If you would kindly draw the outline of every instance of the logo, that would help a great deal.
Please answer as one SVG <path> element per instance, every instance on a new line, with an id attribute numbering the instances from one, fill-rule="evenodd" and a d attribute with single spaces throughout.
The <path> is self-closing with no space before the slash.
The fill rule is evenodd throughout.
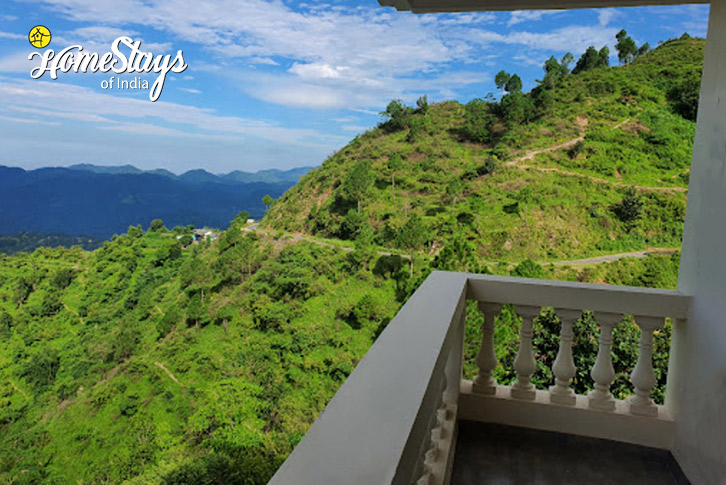
<path id="1" fill-rule="evenodd" d="M 33 47 L 39 48 L 43 48 L 47 46 L 50 42 L 52 37 L 50 30 L 46 27 L 42 25 L 37 25 L 31 29 L 28 35 L 28 39 L 30 43 Z"/>
<path id="2" fill-rule="evenodd" d="M 111 71 L 116 74 L 158 74 L 150 87 L 149 81 L 137 75 L 131 79 L 113 76 L 101 82 L 101 89 L 138 89 L 149 90 L 149 97 L 152 102 L 157 101 L 163 89 L 168 72 L 181 73 L 189 66 L 184 62 L 183 51 L 178 50 L 175 56 L 156 54 L 141 50 L 141 41 L 135 40 L 127 36 L 120 36 L 113 41 L 108 52 L 102 54 L 86 51 L 82 45 L 74 45 L 63 48 L 57 52 L 52 49 L 47 49 L 43 52 L 32 52 L 27 59 L 40 58 L 40 65 L 31 69 L 30 74 L 33 79 L 39 79 L 46 73 L 55 81 L 60 73 L 67 73 L 71 71 L 77 73 L 98 72 L 107 73 Z M 51 33 L 45 26 L 39 25 L 31 29 L 28 38 L 32 46 L 41 48 L 47 46 L 51 39 Z"/>

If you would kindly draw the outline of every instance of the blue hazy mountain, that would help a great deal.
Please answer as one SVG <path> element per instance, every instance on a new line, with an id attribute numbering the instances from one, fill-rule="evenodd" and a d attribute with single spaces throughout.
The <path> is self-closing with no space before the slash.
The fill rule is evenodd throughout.
<path id="1" fill-rule="evenodd" d="M 43 168 L 27 171 L 20 168 L 0 166 L 0 234 L 10 235 L 25 232 L 89 236 L 103 238 L 126 231 L 130 225 L 140 224 L 146 228 L 151 220 L 161 218 L 168 227 L 187 224 L 223 228 L 243 209 L 256 218 L 261 217 L 265 209 L 260 199 L 267 194 L 277 198 L 298 181 L 299 177 L 312 168 L 308 167 L 285 171 L 273 170 L 251 173 L 237 171 L 223 175 L 217 175 L 201 170 L 193 170 L 178 176 L 163 169 L 146 172 L 130 165 L 107 167 L 82 164 L 64 168 Z"/>

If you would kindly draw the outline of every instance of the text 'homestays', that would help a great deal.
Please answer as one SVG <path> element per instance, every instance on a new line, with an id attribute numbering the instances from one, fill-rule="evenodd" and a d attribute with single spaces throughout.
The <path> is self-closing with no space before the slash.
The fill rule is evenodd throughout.
<path id="1" fill-rule="evenodd" d="M 144 52 L 140 51 L 141 41 L 135 41 L 129 37 L 121 36 L 114 40 L 111 46 L 111 52 L 107 52 L 101 55 L 85 51 L 81 45 L 75 45 L 67 47 L 57 53 L 52 49 L 47 49 L 44 53 L 34 52 L 29 55 L 27 59 L 32 60 L 37 56 L 41 59 L 40 65 L 32 69 L 30 73 L 32 78 L 37 79 L 42 77 L 47 72 L 53 80 L 58 79 L 58 72 L 67 73 L 71 71 L 76 73 L 99 72 L 105 73 L 112 71 L 117 74 L 146 73 L 158 73 L 158 77 L 151 86 L 149 97 L 152 102 L 158 99 L 163 89 L 166 77 L 169 72 L 182 73 L 188 66 L 184 60 L 182 51 L 178 50 L 172 60 L 172 55 L 155 55 L 151 52 Z M 127 52 L 122 51 L 122 46 L 128 48 Z M 107 86 L 113 82 L 106 81 Z"/>

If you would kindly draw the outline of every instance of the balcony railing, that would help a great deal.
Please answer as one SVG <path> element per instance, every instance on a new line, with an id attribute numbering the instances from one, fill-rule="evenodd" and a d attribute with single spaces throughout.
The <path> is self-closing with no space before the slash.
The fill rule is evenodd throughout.
<path id="1" fill-rule="evenodd" d="M 674 291 L 443 272 L 434 272 L 427 278 L 377 340 L 270 482 L 284 485 L 354 484 L 443 484 L 449 481 L 454 454 L 457 420 L 462 419 L 499 423 L 616 440 L 670 450 L 674 436 L 674 410 L 670 408 L 667 394 L 665 406 L 656 405 L 649 396 L 656 382 L 652 361 L 653 334 L 669 317 L 675 322 L 671 358 L 677 350 L 678 326 L 685 325 L 690 298 Z M 554 308 L 562 323 L 559 350 L 552 369 L 556 381 L 548 391 L 536 390 L 531 380 L 536 368 L 532 342 L 533 320 L 544 306 Z M 615 375 L 611 359 L 614 327 L 624 315 L 631 315 L 641 330 L 638 361 L 630 377 L 636 394 L 626 400 L 616 399 L 609 391 Z M 600 326 L 599 351 L 591 373 L 596 388 L 587 395 L 576 395 L 569 385 L 576 372 L 572 355 L 573 325 L 584 310 L 592 311 Z M 519 348 L 514 364 L 517 380 L 510 386 L 501 386 L 491 377 L 496 364 L 494 335 L 495 317 L 503 304 L 513 304 L 522 320 Z M 484 318 L 481 347 L 476 359 L 479 375 L 472 381 L 462 380 L 462 362 L 467 300 L 476 300 Z"/>

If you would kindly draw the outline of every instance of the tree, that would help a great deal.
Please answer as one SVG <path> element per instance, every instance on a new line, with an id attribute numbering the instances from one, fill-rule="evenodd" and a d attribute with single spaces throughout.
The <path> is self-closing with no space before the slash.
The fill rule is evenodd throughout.
<path id="1" fill-rule="evenodd" d="M 526 122 L 532 119 L 535 109 L 532 98 L 523 94 L 521 90 L 507 95 L 503 98 L 499 106 L 501 118 L 510 126 Z"/>
<path id="2" fill-rule="evenodd" d="M 529 278 L 542 279 L 545 277 L 544 269 L 541 265 L 530 259 L 527 259 L 518 265 L 512 270 L 511 275 L 513 276 Z"/>
<path id="3" fill-rule="evenodd" d="M 459 178 L 454 179 L 447 185 L 446 192 L 452 199 L 452 215 L 455 215 L 455 207 L 457 198 L 461 196 L 464 190 L 464 184 Z"/>
<path id="4" fill-rule="evenodd" d="M 503 70 L 496 74 L 495 78 L 495 82 L 496 86 L 500 91 L 501 96 L 503 96 L 504 91 L 506 84 L 510 81 L 511 75 Z"/>
<path id="5" fill-rule="evenodd" d="M 399 232 L 397 239 L 398 245 L 403 248 L 409 250 L 410 254 L 410 277 L 413 277 L 413 268 L 415 253 L 426 243 L 426 229 L 423 222 L 417 214 L 413 214 L 407 221 Z"/>
<path id="6" fill-rule="evenodd" d="M 4 311 L 0 315 L 0 337 L 4 334 L 9 332 L 13 326 L 14 319 L 8 312 Z"/>
<path id="7" fill-rule="evenodd" d="M 675 111 L 685 118 L 692 121 L 696 121 L 700 93 L 701 75 L 700 71 L 691 71 L 686 74 L 676 86 L 669 91 L 668 96 L 669 100 L 674 103 Z"/>
<path id="8" fill-rule="evenodd" d="M 552 91 L 552 103 L 553 113 L 554 115 L 555 101 L 554 92 L 556 87 L 557 81 L 565 76 L 569 73 L 569 65 L 572 61 L 573 57 L 571 53 L 567 53 L 562 59 L 562 63 L 558 62 L 554 56 L 552 56 L 545 62 L 544 67 L 545 74 L 542 83 L 550 87 Z"/>
<path id="9" fill-rule="evenodd" d="M 632 61 L 638 51 L 637 47 L 632 38 L 628 36 L 626 31 L 623 28 L 616 36 L 617 41 L 618 41 L 615 47 L 618 52 L 618 57 L 621 65 L 625 65 Z"/>
<path id="10" fill-rule="evenodd" d="M 567 75 L 570 71 L 569 66 L 574 60 L 574 57 L 572 53 L 568 52 L 562 58 L 560 63 L 563 69 L 562 70 L 563 75 Z"/>
<path id="11" fill-rule="evenodd" d="M 361 201 L 367 194 L 374 182 L 374 177 L 368 161 L 361 161 L 356 164 L 343 181 L 343 189 L 347 196 L 352 199 L 357 200 L 357 212 L 360 213 L 361 205 Z"/>
<path id="12" fill-rule="evenodd" d="M 360 266 L 365 270 L 367 270 L 371 260 L 375 257 L 376 253 L 374 249 L 375 235 L 372 228 L 368 222 L 365 222 L 361 224 L 356 237 L 355 236 L 354 251 L 350 255 L 353 260 L 355 260 L 355 264 Z"/>
<path id="13" fill-rule="evenodd" d="M 533 193 L 531 188 L 525 187 L 518 192 L 515 197 L 517 203 L 524 206 L 523 219 L 526 226 L 527 222 L 527 212 L 529 203 L 533 201 L 534 197 Z"/>
<path id="14" fill-rule="evenodd" d="M 247 224 L 247 220 L 250 218 L 250 214 L 246 211 L 241 211 L 241 212 L 237 214 L 231 223 L 230 226 L 234 226 L 241 227 L 246 225 Z M 263 202 L 264 204 L 264 199 Z"/>
<path id="15" fill-rule="evenodd" d="M 397 171 L 401 169 L 403 165 L 403 161 L 400 155 L 396 151 L 389 157 L 388 164 L 388 168 L 391 172 L 392 190 L 392 197 L 395 203 L 395 175 Z"/>
<path id="16" fill-rule="evenodd" d="M 469 205 L 471 209 L 475 214 L 476 226 L 476 230 L 479 235 L 480 232 L 480 218 L 481 214 L 485 211 L 486 207 L 485 200 L 481 197 L 477 195 L 467 197 Z"/>
<path id="17" fill-rule="evenodd" d="M 522 82 L 520 78 L 517 74 L 513 74 L 506 83 L 505 90 L 509 93 L 514 93 L 521 92 L 522 88 Z"/>
<path id="18" fill-rule="evenodd" d="M 187 324 L 193 324 L 198 327 L 200 321 L 204 315 L 206 309 L 204 304 L 201 298 L 199 293 L 194 293 L 189 300 L 186 311 Z"/>
<path id="19" fill-rule="evenodd" d="M 417 100 L 416 104 L 419 112 L 424 115 L 428 113 L 429 106 L 426 95 L 420 96 Z"/>
<path id="20" fill-rule="evenodd" d="M 35 286 L 29 277 L 22 276 L 16 280 L 13 286 L 13 301 L 21 308 L 23 304 L 27 299 L 34 289 Z"/>
<path id="21" fill-rule="evenodd" d="M 610 52 L 608 47 L 604 45 L 598 53 L 598 59 L 596 68 L 597 67 L 609 67 L 609 60 Z"/>
<path id="22" fill-rule="evenodd" d="M 385 111 L 380 113 L 380 115 L 388 119 L 381 126 L 385 131 L 392 132 L 399 131 L 408 127 L 411 109 L 403 104 L 400 100 L 392 100 L 387 106 Z"/>
<path id="23" fill-rule="evenodd" d="M 624 223 L 628 232 L 634 228 L 638 221 L 642 216 L 643 203 L 640 197 L 634 188 L 629 188 L 624 195 L 622 200 L 613 207 L 613 211 L 620 221 Z"/>
<path id="24" fill-rule="evenodd" d="M 649 43 L 645 43 L 639 47 L 635 55 L 635 57 L 640 57 L 640 56 L 645 54 L 651 50 Z"/>
<path id="25" fill-rule="evenodd" d="M 490 128 L 497 119 L 495 115 L 492 113 L 491 104 L 481 99 L 476 98 L 465 105 L 464 126 L 462 130 L 465 137 L 474 142 L 487 143 L 491 141 L 492 137 Z"/>
<path id="26" fill-rule="evenodd" d="M 577 62 L 575 67 L 572 72 L 573 74 L 577 74 L 594 68 L 599 66 L 601 61 L 600 55 L 594 46 L 589 46 Z"/>
<path id="27" fill-rule="evenodd" d="M 472 242 L 467 240 L 460 235 L 456 235 L 452 240 L 445 245 L 434 259 L 432 263 L 432 267 L 444 271 L 451 271 L 482 272 L 478 263 L 476 255 L 476 245 Z"/>
<path id="28" fill-rule="evenodd" d="M 150 227 L 150 231 L 153 232 L 158 232 L 164 230 L 165 228 L 163 221 L 160 219 L 155 219 L 151 221 Z"/>
<path id="29" fill-rule="evenodd" d="M 262 202 L 266 207 L 266 211 L 274 204 L 275 200 L 268 194 L 262 198 Z"/>
<path id="30" fill-rule="evenodd" d="M 199 292 L 201 301 L 204 304 L 204 290 L 212 282 L 214 275 L 210 267 L 206 262 L 195 256 L 184 262 L 179 271 L 179 280 L 181 288 L 186 290 L 188 294 Z"/>

